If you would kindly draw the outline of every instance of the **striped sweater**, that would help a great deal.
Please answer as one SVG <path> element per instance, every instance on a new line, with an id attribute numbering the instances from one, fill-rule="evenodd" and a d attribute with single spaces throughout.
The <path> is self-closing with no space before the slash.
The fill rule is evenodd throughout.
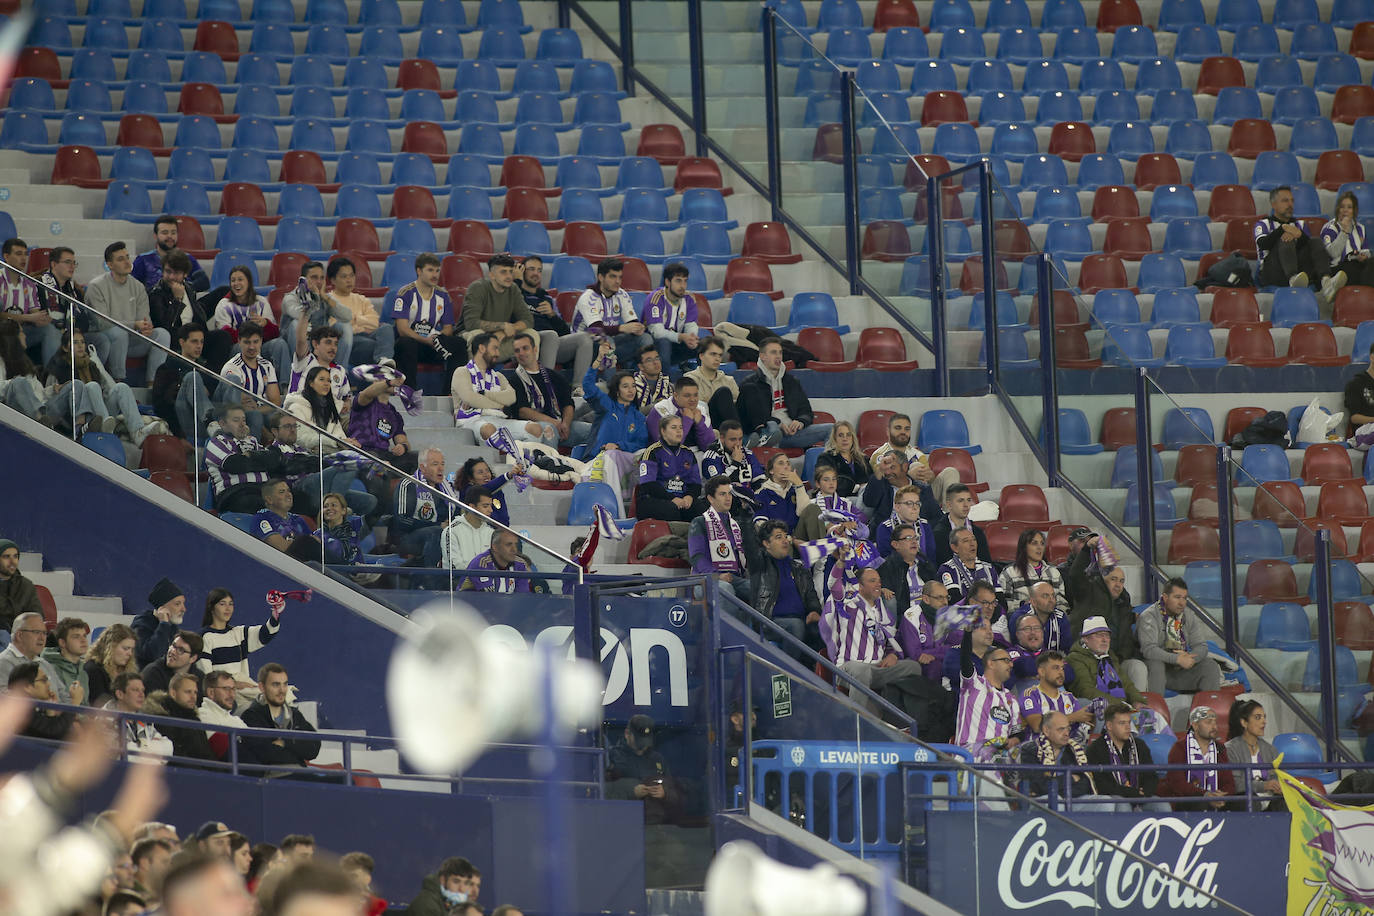
<path id="1" fill-rule="evenodd" d="M 279 632 L 280 624 L 278 620 L 271 619 L 259 626 L 234 626 L 223 629 L 209 628 L 202 630 L 203 646 L 201 657 L 195 665 L 203 673 L 218 670 L 229 671 L 238 681 L 250 682 L 254 680 L 248 664 L 248 655 L 262 648 Z"/>

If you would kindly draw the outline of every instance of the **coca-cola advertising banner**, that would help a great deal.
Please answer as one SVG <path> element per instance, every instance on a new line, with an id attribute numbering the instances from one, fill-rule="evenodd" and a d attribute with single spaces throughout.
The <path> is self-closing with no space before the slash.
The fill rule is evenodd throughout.
<path id="1" fill-rule="evenodd" d="M 1033 912 L 1038 916 L 1100 912 L 1147 916 L 1212 909 L 1212 899 L 1054 817 L 1033 813 L 980 812 L 975 820 L 968 812 L 929 812 L 928 817 L 930 896 L 957 910 L 995 916 Z M 1271 916 L 1285 912 L 1289 817 L 1281 814 L 1134 814 L 1073 814 L 1074 822 L 1161 867 L 1165 872 L 1249 912 Z"/>

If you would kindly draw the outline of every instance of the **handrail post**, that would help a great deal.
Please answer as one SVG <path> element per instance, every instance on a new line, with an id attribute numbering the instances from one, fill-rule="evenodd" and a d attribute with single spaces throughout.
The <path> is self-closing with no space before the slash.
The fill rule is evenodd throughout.
<path id="1" fill-rule="evenodd" d="M 631 74 L 634 70 L 633 26 L 632 17 L 631 0 L 619 0 L 618 8 L 619 18 L 619 34 L 622 69 L 623 89 L 628 97 L 634 97 L 635 93 L 634 79 Z"/>
<path id="2" fill-rule="evenodd" d="M 779 103 L 778 99 L 776 13 L 772 7 L 764 7 L 762 17 L 764 64 L 765 110 L 768 197 L 773 221 L 780 221 L 781 191 L 781 157 L 779 131 Z"/>
<path id="3" fill-rule="evenodd" d="M 557 19 L 558 27 L 564 29 L 570 28 L 571 20 L 571 15 L 570 6 L 568 0 L 558 0 L 557 7 Z"/>
<path id="4" fill-rule="evenodd" d="M 858 206 L 857 145 L 856 139 L 855 84 L 853 71 L 846 70 L 841 73 L 841 108 L 844 194 L 845 198 L 845 228 L 846 272 L 850 295 L 860 294 L 859 280 L 861 251 L 859 241 Z"/>
<path id="5" fill-rule="evenodd" d="M 1040 339 L 1039 356 L 1042 369 L 1042 413 L 1045 432 L 1045 466 L 1049 486 L 1057 486 L 1060 478 L 1060 453 L 1057 409 L 1058 405 L 1057 376 L 1055 355 L 1052 263 L 1050 255 L 1043 252 L 1036 257 L 1037 291 L 1040 303 L 1039 320 Z"/>
<path id="6" fill-rule="evenodd" d="M 1152 602 L 1158 598 L 1158 584 L 1155 567 L 1155 527 L 1153 469 L 1150 433 L 1150 384 L 1145 368 L 1137 369 L 1135 392 L 1137 420 L 1137 471 L 1140 530 L 1139 539 L 1144 570 L 1145 600 Z M 1047 306 L 1042 300 L 1042 310 Z"/>
<path id="7" fill-rule="evenodd" d="M 1231 448 L 1223 443 L 1217 450 L 1218 527 L 1220 537 L 1221 591 L 1223 635 L 1228 653 L 1235 654 L 1236 647 L 1237 617 L 1235 577 L 1236 563 L 1233 535 L 1234 525 L 1232 514 Z"/>
<path id="8" fill-rule="evenodd" d="M 930 294 L 932 342 L 935 346 L 936 369 L 934 393 L 936 397 L 948 397 L 950 389 L 950 383 L 945 328 L 945 278 L 940 191 L 939 177 L 928 177 L 926 183 L 927 205 L 927 233 L 926 246 L 929 252 L 931 288 Z"/>
<path id="9" fill-rule="evenodd" d="M 1324 528 L 1314 531 L 1314 562 L 1312 574 L 1317 604 L 1317 622 L 1320 670 L 1321 675 L 1320 694 L 1322 717 L 1321 725 L 1327 760 L 1336 760 L 1338 743 L 1333 612 L 1332 614 L 1330 561 L 1331 555 L 1330 532 Z"/>
<path id="10" fill-rule="evenodd" d="M 984 303 L 985 319 L 985 337 L 987 341 L 987 376 L 989 393 L 995 392 L 998 380 L 1000 364 L 998 357 L 997 290 L 994 255 L 992 191 L 993 185 L 991 170 L 985 158 L 978 163 L 979 196 L 979 220 L 981 224 L 981 248 L 983 264 Z"/>
<path id="11" fill-rule="evenodd" d="M 704 51 L 701 0 L 687 0 L 688 22 L 689 54 L 692 100 L 692 121 L 696 153 L 697 157 L 705 157 L 708 151 L 705 140 L 707 129 L 706 92 L 704 78 Z"/>
<path id="12" fill-rule="evenodd" d="M 352 742 L 349 737 L 345 737 L 342 742 L 342 763 L 344 771 L 345 785 L 351 786 L 354 785 L 354 780 L 352 758 Z"/>

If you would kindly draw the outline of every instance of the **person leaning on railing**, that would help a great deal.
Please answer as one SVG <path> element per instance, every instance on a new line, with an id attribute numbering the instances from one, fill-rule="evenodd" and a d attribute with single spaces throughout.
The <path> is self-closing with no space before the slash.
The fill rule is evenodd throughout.
<path id="1" fill-rule="evenodd" d="M 1236 785 L 1233 771 L 1225 766 L 1229 761 L 1226 749 L 1216 739 L 1218 732 L 1218 722 L 1215 710 L 1204 705 L 1192 708 L 1189 717 L 1189 729 L 1170 750 L 1167 763 L 1172 764 L 1187 764 L 1193 768 L 1168 770 L 1159 790 L 1159 794 L 1167 797 L 1204 799 L 1198 802 L 1178 801 L 1173 803 L 1174 810 L 1238 809 L 1240 804 L 1216 800 L 1222 796 L 1236 795 Z"/>
<path id="2" fill-rule="evenodd" d="M 1087 763 L 1095 765 L 1129 766 L 1150 765 L 1154 762 L 1147 745 L 1132 733 L 1132 706 L 1120 702 L 1111 704 L 1104 713 L 1104 733 L 1089 744 L 1086 751 Z M 1096 786 L 1102 793 L 1125 800 L 1134 808 L 1147 811 L 1169 811 L 1168 803 L 1144 800 L 1156 796 L 1159 780 L 1157 772 L 1151 769 L 1137 770 L 1119 769 L 1093 773 Z"/>

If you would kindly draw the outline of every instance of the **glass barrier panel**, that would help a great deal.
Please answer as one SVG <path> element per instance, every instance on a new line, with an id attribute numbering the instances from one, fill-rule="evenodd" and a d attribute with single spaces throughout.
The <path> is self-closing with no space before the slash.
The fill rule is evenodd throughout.
<path id="1" fill-rule="evenodd" d="M 763 79 L 763 38 L 759 5 L 726 0 L 706 0 L 701 4 L 706 110 L 706 121 L 710 137 L 746 171 L 763 184 L 767 184 L 766 106 Z M 644 56 L 652 56 L 654 50 L 646 47 Z"/>
<path id="2" fill-rule="evenodd" d="M 631 4 L 635 68 L 650 82 L 690 115 L 692 111 L 692 92 L 688 10 L 686 0 L 667 0 L 663 2 Z M 610 4 L 612 21 L 618 23 L 618 4 Z M 693 153 L 689 142 L 688 156 Z M 638 89 L 636 94 L 643 94 L 643 89 Z M 713 90 L 708 85 L 708 94 Z M 634 150 L 628 150 L 634 156 Z"/>

